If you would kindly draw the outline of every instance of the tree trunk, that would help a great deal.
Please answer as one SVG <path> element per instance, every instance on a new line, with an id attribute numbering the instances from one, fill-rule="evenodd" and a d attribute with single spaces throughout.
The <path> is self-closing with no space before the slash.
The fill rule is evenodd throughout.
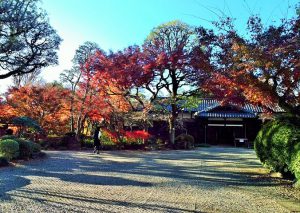
<path id="1" fill-rule="evenodd" d="M 175 121 L 172 115 L 171 118 L 169 120 L 169 134 L 170 142 L 173 146 L 175 143 Z"/>
<path id="2" fill-rule="evenodd" d="M 70 120 L 71 118 L 70 131 L 73 132 L 74 132 L 74 128 L 75 130 L 74 125 L 74 116 L 72 112 L 71 116 Z"/>
<path id="3" fill-rule="evenodd" d="M 71 99 L 70 106 L 71 104 L 70 109 L 70 131 L 73 132 L 75 131 L 74 122 L 74 95 Z"/>
<path id="4" fill-rule="evenodd" d="M 83 126 L 86 118 L 86 115 L 79 114 L 78 118 L 76 122 L 77 127 L 75 132 L 77 136 L 77 139 L 79 139 L 81 135 L 83 130 Z"/>
<path id="5" fill-rule="evenodd" d="M 88 81 L 85 91 L 83 98 L 81 102 L 81 108 L 78 115 L 77 124 L 76 135 L 78 139 L 79 139 L 81 135 L 80 135 L 82 132 L 82 128 L 84 121 L 86 117 L 86 115 L 84 115 L 84 110 L 86 103 L 87 105 L 86 100 L 90 87 L 89 86 L 89 81 Z"/>
<path id="6" fill-rule="evenodd" d="M 171 115 L 169 119 L 169 132 L 170 142 L 173 146 L 175 143 L 175 126 L 176 120 L 178 116 L 177 111 L 177 107 L 176 102 L 171 104 L 172 110 Z"/>
<path id="7" fill-rule="evenodd" d="M 78 139 L 80 142 L 80 138 L 82 129 L 81 123 L 82 125 L 82 120 L 81 116 L 79 116 L 76 123 L 77 123 L 76 134 L 77 141 Z"/>

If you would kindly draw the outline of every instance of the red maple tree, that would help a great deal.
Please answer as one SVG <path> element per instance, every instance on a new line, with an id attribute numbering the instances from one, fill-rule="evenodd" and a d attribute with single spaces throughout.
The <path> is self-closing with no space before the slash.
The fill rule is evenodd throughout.
<path id="1" fill-rule="evenodd" d="M 243 103 L 245 100 L 254 104 L 262 106 L 270 110 L 277 105 L 284 109 L 287 112 L 297 116 L 300 116 L 300 78 L 299 31 L 300 21 L 299 16 L 288 20 L 284 20 L 277 26 L 263 26 L 259 17 L 251 17 L 248 22 L 248 27 L 251 36 L 248 38 L 241 36 L 234 28 L 230 19 L 220 22 L 218 26 L 220 30 L 219 33 L 215 33 L 211 30 L 207 30 L 203 28 L 197 28 L 198 36 L 202 44 L 207 46 L 206 50 L 206 54 L 210 59 L 210 69 L 207 69 L 207 77 L 202 84 L 202 88 L 214 94 L 214 96 L 223 100 Z"/>
<path id="2" fill-rule="evenodd" d="M 30 118 L 38 122 L 41 127 L 49 134 L 57 134 L 59 135 L 66 132 L 67 128 L 68 120 L 70 115 L 68 109 L 69 107 L 66 98 L 70 92 L 59 85 L 51 84 L 47 84 L 45 85 L 29 85 L 19 88 L 10 88 L 6 94 L 6 100 L 9 108 L 14 111 L 16 116 L 25 116 Z"/>

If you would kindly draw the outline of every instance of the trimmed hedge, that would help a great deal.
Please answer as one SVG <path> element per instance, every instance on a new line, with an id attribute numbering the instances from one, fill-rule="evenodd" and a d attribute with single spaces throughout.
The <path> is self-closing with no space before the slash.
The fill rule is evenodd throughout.
<path id="1" fill-rule="evenodd" d="M 41 152 L 41 146 L 38 144 L 34 143 L 34 142 L 19 138 L 18 138 L 14 140 L 17 142 L 18 142 L 20 151 L 19 158 L 22 159 L 28 159 L 33 157 L 33 155 L 38 153 Z"/>
<path id="2" fill-rule="evenodd" d="M 0 154 L 9 160 L 11 160 L 17 158 L 19 155 L 19 143 L 14 140 L 10 139 L 4 139 L 6 140 L 1 140 L 0 145 Z"/>
<path id="3" fill-rule="evenodd" d="M 16 136 L 12 135 L 5 135 L 1 137 L 0 140 L 12 139 L 15 140 L 16 138 Z"/>
<path id="4" fill-rule="evenodd" d="M 10 135 L 7 135 L 0 138 L 0 153 L 9 160 L 16 158 L 22 159 L 26 159 L 33 158 L 34 155 L 40 153 L 41 151 L 41 146 L 31 141 L 30 141 Z M 7 140 L 8 141 L 13 144 L 8 144 Z"/>
<path id="5" fill-rule="evenodd" d="M 190 149 L 194 148 L 194 139 L 192 135 L 186 134 L 181 134 L 179 135 L 175 138 L 175 142 L 176 148 L 183 149 Z"/>
<path id="6" fill-rule="evenodd" d="M 30 141 L 29 142 L 31 145 L 33 154 L 36 154 L 41 152 L 41 145 L 38 144 Z"/>
<path id="7" fill-rule="evenodd" d="M 295 175 L 297 181 L 296 186 L 300 188 L 300 148 L 299 148 L 295 150 L 299 150 L 292 156 L 291 164 L 290 162 L 290 167 L 289 167 L 291 172 Z M 300 143 L 297 145 L 300 146 Z"/>
<path id="8" fill-rule="evenodd" d="M 285 175 L 294 175 L 298 181 L 300 178 L 300 128 L 292 122 L 290 122 L 286 119 L 279 119 L 268 122 L 264 125 L 258 134 L 254 142 L 254 148 L 258 157 L 263 164 L 265 166 L 273 171 L 279 172 Z"/>
<path id="9" fill-rule="evenodd" d="M 23 139 L 15 139 L 15 141 L 17 141 L 19 145 L 19 151 L 20 149 L 19 153 L 20 151 L 19 158 L 22 159 L 27 159 L 31 157 L 32 157 L 33 151 L 33 143 L 25 140 Z"/>

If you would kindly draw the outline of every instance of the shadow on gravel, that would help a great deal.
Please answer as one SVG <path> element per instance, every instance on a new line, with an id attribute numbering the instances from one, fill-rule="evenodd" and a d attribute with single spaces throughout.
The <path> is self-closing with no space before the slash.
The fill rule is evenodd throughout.
<path id="1" fill-rule="evenodd" d="M 78 203 L 78 205 L 71 204 L 72 206 L 83 210 L 84 212 L 93 210 L 100 212 L 107 212 L 107 209 L 95 208 L 88 206 L 83 206 L 82 203 L 90 203 L 94 204 L 107 205 L 123 207 L 138 208 L 147 211 L 151 210 L 152 211 L 176 212 L 196 212 L 192 210 L 181 208 L 171 207 L 167 205 L 159 204 L 140 203 L 132 201 L 123 201 L 108 199 L 104 199 L 85 196 L 85 197 L 66 193 L 62 194 L 63 193 L 51 193 L 40 190 L 22 190 L 18 190 L 24 194 L 32 194 L 37 197 L 30 198 L 39 202 L 46 203 L 48 206 L 52 204 L 65 204 L 63 201 L 64 199 L 76 201 L 71 203 Z M 46 196 L 56 197 L 55 201 L 47 199 L 42 198 Z M 29 197 L 19 194 L 15 197 L 27 198 Z M 202 213 L 199 211 L 195 211 L 198 213 Z"/>
<path id="2" fill-rule="evenodd" d="M 234 153 L 235 149 L 213 149 L 210 148 L 199 151 L 141 152 L 105 152 L 100 155 L 95 155 L 85 152 L 51 152 L 50 157 L 41 161 L 31 163 L 20 168 L 14 168 L 1 171 L 0 176 L 0 201 L 10 199 L 9 192 L 13 190 L 31 193 L 40 194 L 45 192 L 37 190 L 32 191 L 22 188 L 31 183 L 27 177 L 32 176 L 38 177 L 42 180 L 45 178 L 57 178 L 64 181 L 80 184 L 122 186 L 149 187 L 156 185 L 172 184 L 175 182 L 185 185 L 200 187 L 205 187 L 211 190 L 221 187 L 258 186 L 260 187 L 282 185 L 282 183 L 271 181 L 267 179 L 259 179 L 252 177 L 260 174 L 255 172 L 261 166 L 253 156 L 252 152 L 248 150 L 240 150 L 241 153 Z M 140 207 L 139 204 L 109 200 L 93 199 L 73 196 L 67 193 L 52 195 L 62 197 L 67 196 L 67 198 L 80 200 L 85 198 L 89 202 L 111 203 L 113 205 L 119 205 L 124 206 L 128 205 Z M 128 179 L 127 175 L 132 175 L 148 177 L 149 182 L 139 181 Z M 150 183 L 153 177 L 167 178 L 168 181 L 163 183 Z M 165 208 L 164 206 L 147 205 L 147 209 L 155 210 Z M 117 162 L 113 157 L 122 159 Z M 117 173 L 117 176 L 113 176 L 109 173 Z M 126 159 L 134 159 L 135 161 L 126 161 Z M 250 155 L 244 158 L 240 155 Z M 17 193 L 13 196 L 22 196 Z"/>
<path id="3" fill-rule="evenodd" d="M 9 200 L 10 198 L 10 196 L 7 192 L 21 188 L 29 184 L 30 184 L 30 180 L 25 178 L 26 177 L 15 175 L 8 175 L 6 176 L 2 174 L 0 176 L 0 201 L 3 200 Z"/>
<path id="4" fill-rule="evenodd" d="M 51 158 L 28 164 L 21 167 L 9 168 L 3 169 L 0 174 L 0 200 L 11 200 L 9 192 L 15 190 L 19 191 L 21 188 L 26 186 L 30 184 L 30 180 L 26 177 L 31 176 L 40 177 L 42 181 L 43 178 L 57 178 L 64 181 L 68 182 L 72 182 L 80 184 L 100 185 L 123 186 L 130 186 L 149 187 L 153 185 L 151 183 L 143 182 L 132 180 L 126 178 L 110 176 L 105 176 L 101 175 L 101 170 L 99 162 L 79 161 L 74 160 L 73 156 L 62 156 L 63 152 L 61 153 L 54 154 Z M 100 175 L 84 174 L 89 171 L 97 171 Z M 80 169 L 80 173 L 74 173 L 74 171 Z M 130 167 L 134 166 L 131 163 Z M 90 167 L 88 170 L 86 166 Z M 106 165 L 110 166 L 109 164 Z"/>

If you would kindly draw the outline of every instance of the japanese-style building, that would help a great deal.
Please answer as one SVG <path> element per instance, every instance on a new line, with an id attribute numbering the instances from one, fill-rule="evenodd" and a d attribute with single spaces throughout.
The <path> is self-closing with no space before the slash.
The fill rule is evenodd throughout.
<path id="1" fill-rule="evenodd" d="M 184 132 L 194 136 L 196 143 L 204 143 L 214 145 L 226 145 L 233 146 L 237 145 L 241 142 L 247 143 L 248 145 L 253 142 L 262 124 L 266 119 L 266 114 L 264 109 L 260 107 L 249 104 L 244 104 L 244 106 L 239 106 L 235 104 L 230 104 L 222 105 L 221 101 L 218 101 L 214 99 L 202 99 L 197 108 L 190 110 L 183 108 L 179 114 L 178 119 L 182 119 L 185 127 L 182 132 Z M 272 110 L 277 113 L 285 112 L 278 107 L 273 107 Z M 180 134 L 180 130 L 176 132 Z"/>

